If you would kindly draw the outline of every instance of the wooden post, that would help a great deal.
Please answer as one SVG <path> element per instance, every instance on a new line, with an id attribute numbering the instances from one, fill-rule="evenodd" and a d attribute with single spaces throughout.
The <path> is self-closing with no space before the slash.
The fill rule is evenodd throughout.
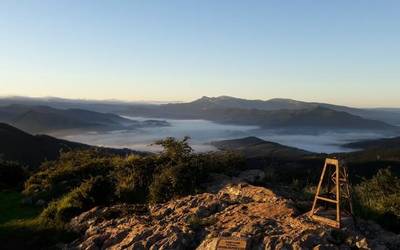
<path id="1" fill-rule="evenodd" d="M 335 175 L 336 179 L 335 183 L 336 185 L 336 220 L 340 228 L 341 219 L 340 208 L 340 172 L 339 163 L 337 160 L 336 167 L 336 171 Z"/>
<path id="2" fill-rule="evenodd" d="M 312 216 L 315 210 L 317 202 L 318 196 L 320 192 L 321 187 L 322 185 L 326 170 L 327 164 L 326 160 L 320 177 L 320 178 L 316 193 L 313 204 L 312 209 L 310 213 L 311 217 Z"/>

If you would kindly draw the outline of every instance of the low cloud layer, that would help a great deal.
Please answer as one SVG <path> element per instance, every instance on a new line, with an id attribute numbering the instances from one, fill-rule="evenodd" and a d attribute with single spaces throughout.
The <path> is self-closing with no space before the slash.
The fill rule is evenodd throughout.
<path id="1" fill-rule="evenodd" d="M 254 126 L 225 125 L 203 120 L 166 120 L 172 125 L 169 127 L 157 127 L 147 128 L 130 131 L 118 131 L 99 133 L 85 133 L 63 136 L 64 139 L 95 145 L 119 148 L 127 148 L 144 151 L 157 151 L 161 149 L 150 145 L 155 141 L 169 136 L 179 138 L 186 136 L 192 137 L 191 144 L 196 151 L 202 152 L 216 149 L 207 143 L 213 141 L 227 139 L 234 139 L 249 136 L 256 136 L 265 140 L 299 148 L 314 152 L 321 152 L 328 153 L 349 151 L 349 149 L 341 147 L 342 144 L 363 139 L 369 139 L 383 137 L 381 134 L 364 132 L 328 132 L 317 134 L 301 134 L 285 133 L 281 131 L 265 130 L 260 130 Z M 149 118 L 132 117 L 132 119 L 140 120 L 144 120 Z"/>

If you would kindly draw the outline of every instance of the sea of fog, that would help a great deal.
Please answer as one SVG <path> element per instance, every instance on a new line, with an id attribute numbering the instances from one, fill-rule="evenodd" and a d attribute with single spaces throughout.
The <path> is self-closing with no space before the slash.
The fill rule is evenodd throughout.
<path id="1" fill-rule="evenodd" d="M 134 150 L 147 151 L 159 151 L 158 147 L 151 145 L 154 141 L 167 137 L 183 138 L 185 136 L 191 136 L 191 145 L 196 151 L 200 152 L 216 150 L 209 142 L 218 140 L 242 138 L 248 136 L 256 136 L 262 139 L 314 152 L 322 152 L 327 153 L 352 151 L 350 149 L 341 147 L 342 144 L 364 139 L 371 139 L 383 137 L 383 135 L 374 133 L 362 132 L 334 132 L 314 134 L 302 134 L 284 133 L 272 130 L 262 130 L 255 126 L 246 126 L 219 124 L 210 121 L 202 120 L 185 120 L 163 119 L 167 121 L 172 125 L 168 127 L 157 127 L 143 128 L 135 130 L 103 132 L 87 132 L 78 134 L 64 135 L 63 139 L 94 145 L 118 148 L 129 148 Z M 136 117 L 125 117 L 136 120 L 147 120 L 150 118 Z"/>

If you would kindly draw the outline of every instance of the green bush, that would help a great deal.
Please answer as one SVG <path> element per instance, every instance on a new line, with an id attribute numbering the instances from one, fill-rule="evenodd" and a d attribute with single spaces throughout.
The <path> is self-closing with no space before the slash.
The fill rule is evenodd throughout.
<path id="1" fill-rule="evenodd" d="M 85 150 L 81 151 L 74 151 L 62 153 L 58 161 L 46 162 L 41 166 L 40 171 L 30 177 L 25 183 L 24 195 L 29 196 L 35 199 L 42 199 L 49 201 L 60 197 L 82 184 L 82 182 L 92 177 L 101 176 L 107 176 L 111 171 L 120 158 L 113 156 L 101 154 L 101 153 L 94 150 Z"/>
<path id="2" fill-rule="evenodd" d="M 217 153 L 195 154 L 189 146 L 187 136 L 182 140 L 177 140 L 173 138 L 157 141 L 156 144 L 161 145 L 163 149 L 162 153 L 142 156 L 133 155 L 129 156 L 119 156 L 106 154 L 95 150 L 87 150 L 63 152 L 58 160 L 44 163 L 37 172 L 25 182 L 24 194 L 34 200 L 42 199 L 50 203 L 43 212 L 41 218 L 45 221 L 65 222 L 79 213 L 98 205 L 112 205 L 118 203 L 129 203 L 166 202 L 172 198 L 200 192 L 200 184 L 206 181 L 210 173 L 221 173 L 231 175 L 244 165 L 243 158 L 233 153 Z"/>
<path id="3" fill-rule="evenodd" d="M 231 175 L 237 172 L 237 170 L 244 166 L 244 158 L 234 153 L 229 152 L 225 152 L 198 154 L 193 154 L 187 143 L 187 138 L 181 141 L 171 141 L 171 138 L 167 138 L 166 142 L 162 141 L 158 142 L 165 147 L 160 157 L 161 164 L 155 171 L 153 180 L 149 188 L 149 201 L 153 203 L 165 202 L 173 198 L 198 193 L 200 190 L 200 184 L 206 181 L 209 173 L 219 173 Z"/>
<path id="4" fill-rule="evenodd" d="M 367 219 L 373 219 L 388 229 L 396 231 L 400 231 L 400 178 L 393 174 L 391 170 L 388 168 L 379 170 L 375 176 L 368 180 L 365 180 L 355 187 L 356 203 L 356 212 L 361 216 Z"/>
<path id="5" fill-rule="evenodd" d="M 126 158 L 114 171 L 112 174 L 116 181 L 116 196 L 118 197 L 119 201 L 133 203 L 145 203 L 148 199 L 149 187 L 153 180 L 153 174 L 156 164 L 154 157 L 143 157 L 131 156 Z"/>
<path id="6" fill-rule="evenodd" d="M 155 177 L 149 188 L 149 194 L 150 202 L 155 203 L 165 202 L 175 197 L 180 196 L 186 195 L 191 193 L 195 193 L 199 185 L 199 176 L 200 174 L 195 166 L 190 166 L 190 164 L 181 163 L 181 164 L 165 169 Z"/>
<path id="7" fill-rule="evenodd" d="M 188 141 L 189 141 L 190 137 L 185 136 L 182 140 L 178 140 L 172 137 L 168 137 L 162 140 L 159 140 L 154 143 L 154 145 L 158 145 L 162 147 L 163 151 L 161 152 L 160 157 L 165 159 L 168 161 L 173 162 L 177 162 L 185 160 L 189 157 L 190 157 L 193 150 L 189 145 Z"/>
<path id="8" fill-rule="evenodd" d="M 114 189 L 112 184 L 105 178 L 101 177 L 96 177 L 88 180 L 82 183 L 81 185 L 65 195 L 60 199 L 56 201 L 51 202 L 46 209 L 44 209 L 40 216 L 43 221 L 52 223 L 53 222 L 68 222 L 72 218 L 77 215 L 78 215 L 86 210 L 98 205 L 104 205 L 112 202 L 113 194 Z"/>
<path id="9" fill-rule="evenodd" d="M 199 160 L 201 161 L 204 167 L 204 171 L 208 173 L 218 173 L 228 175 L 233 175 L 237 174 L 239 170 L 243 170 L 246 166 L 245 159 L 242 155 L 234 152 L 212 152 L 203 154 L 198 156 Z"/>

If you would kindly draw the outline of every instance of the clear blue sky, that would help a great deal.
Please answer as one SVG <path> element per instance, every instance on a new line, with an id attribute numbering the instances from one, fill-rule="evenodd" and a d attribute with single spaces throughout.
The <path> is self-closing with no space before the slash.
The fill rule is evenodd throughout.
<path id="1" fill-rule="evenodd" d="M 400 106 L 400 1 L 362 0 L 231 1 L 170 0 L 156 1 L 100 1 L 46 0 L 28 1 L 2 0 L 0 6 L 0 95 L 56 96 L 68 98 L 185 101 L 206 95 L 210 96 L 229 95 L 246 98 L 268 99 L 278 97 L 312 101 L 323 101 L 356 106 Z"/>

